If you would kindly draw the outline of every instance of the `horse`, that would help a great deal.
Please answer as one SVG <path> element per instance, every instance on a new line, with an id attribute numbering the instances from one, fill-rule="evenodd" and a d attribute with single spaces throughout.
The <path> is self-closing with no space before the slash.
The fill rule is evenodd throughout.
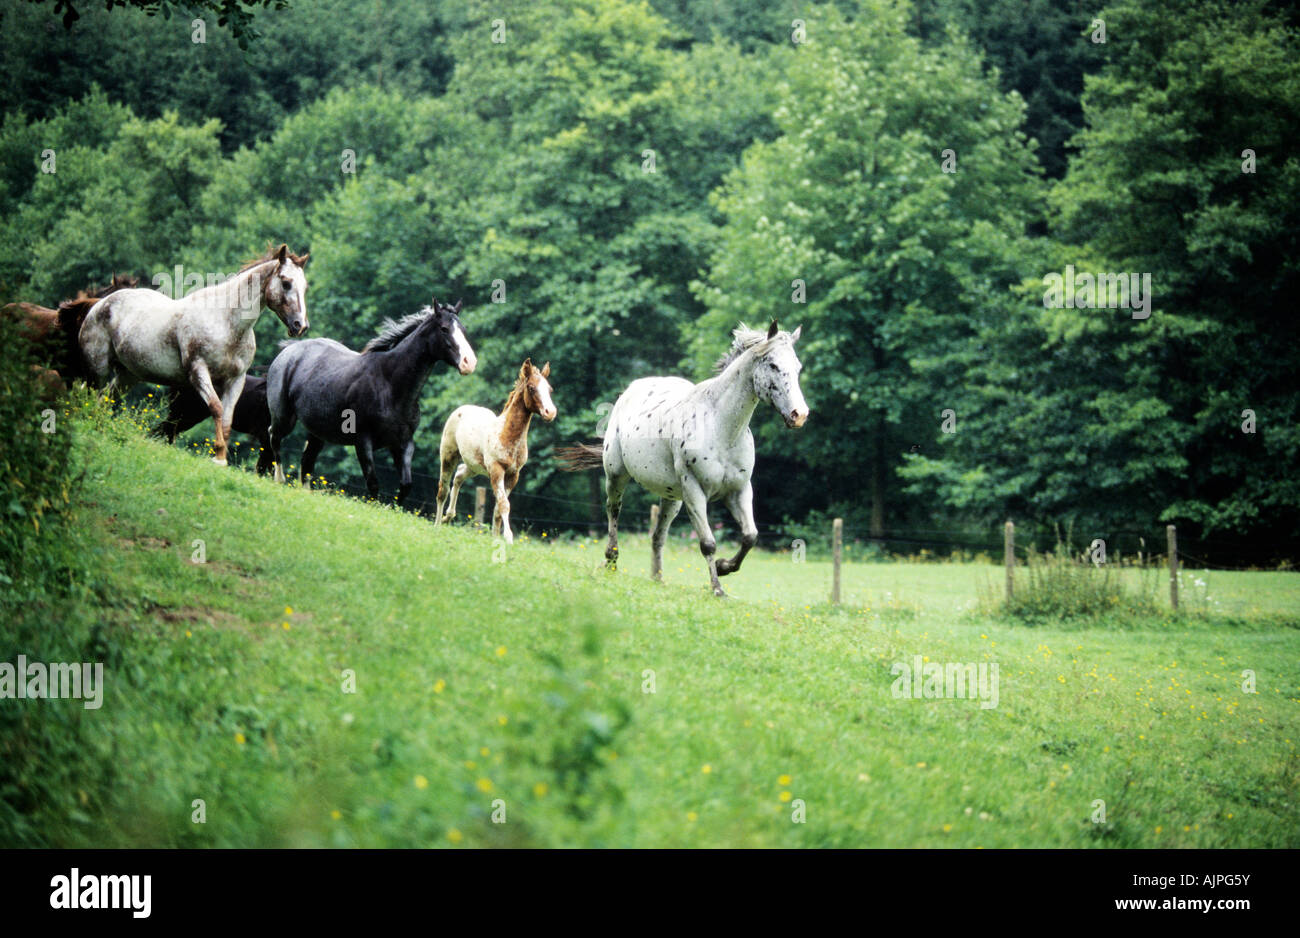
<path id="1" fill-rule="evenodd" d="M 88 312 L 98 300 L 118 290 L 137 287 L 139 280 L 132 276 L 115 274 L 109 285 L 81 291 L 72 299 L 62 301 L 54 309 L 27 302 L 15 302 L 0 308 L 0 314 L 17 322 L 36 347 L 40 358 L 48 367 L 34 366 L 41 383 L 51 396 L 55 396 L 73 381 L 78 379 L 89 381 L 91 377 L 79 344 L 79 331 Z"/>
<path id="2" fill-rule="evenodd" d="M 606 477 L 608 528 L 606 567 L 616 569 L 618 553 L 617 527 L 623 493 L 630 480 L 661 498 L 657 523 L 652 534 L 652 579 L 662 581 L 662 552 L 669 526 L 684 503 L 696 533 L 715 597 L 725 596 L 718 577 L 736 572 L 757 540 L 751 480 L 755 453 L 749 422 L 760 399 L 774 405 L 789 429 L 802 427 L 810 413 L 797 380 L 802 367 L 793 349 L 802 331 L 781 332 L 775 320 L 765 334 L 741 324 L 733 333 L 733 346 L 715 365 L 715 376 L 698 384 L 676 377 L 649 377 L 635 380 L 621 394 L 610 413 L 602 445 L 578 444 L 556 451 L 568 472 L 603 467 Z M 715 559 L 716 543 L 707 518 L 707 503 L 722 499 L 742 529 L 742 544 L 735 558 Z"/>
<path id="3" fill-rule="evenodd" d="M 495 497 L 492 533 L 503 536 L 507 544 L 514 543 L 509 521 L 509 497 L 528 458 L 527 436 L 532 416 L 536 413 L 549 423 L 555 419 L 557 412 L 551 398 L 550 362 L 539 369 L 529 359 L 525 359 L 500 416 L 483 407 L 466 404 L 456 409 L 447 420 L 441 436 L 439 477 L 435 525 L 454 518 L 459 492 L 465 479 L 474 475 L 488 475 Z M 447 491 L 445 481 L 454 466 L 455 470 L 444 515 L 442 507 Z"/>
<path id="4" fill-rule="evenodd" d="M 298 477 L 303 484 L 314 471 L 315 461 L 325 443 L 354 446 L 371 498 L 376 497 L 379 489 L 373 455 L 375 446 L 388 449 L 401 476 L 397 504 L 402 504 L 410 490 L 413 437 L 419 421 L 420 393 L 435 363 L 441 360 L 468 376 L 478 362 L 458 316 L 463 302 L 448 307 L 434 299 L 433 304 L 396 322 L 388 320 L 385 329 L 358 353 L 329 338 L 283 344 L 267 375 L 268 404 L 271 416 L 270 447 L 277 482 L 286 482 L 280 455 L 283 441 L 299 419 L 309 433 Z"/>
<path id="5" fill-rule="evenodd" d="M 270 445 L 270 413 L 267 401 L 266 379 L 247 375 L 241 394 L 236 402 L 231 423 L 231 429 L 254 437 L 261 445 L 256 469 L 257 475 L 266 475 L 273 469 Z M 152 436 L 165 439 L 173 445 L 178 435 L 208 418 L 209 410 L 206 404 L 188 388 L 175 388 L 170 390 L 167 416 L 151 432 Z"/>
<path id="6" fill-rule="evenodd" d="M 306 281 L 303 269 L 310 255 L 296 256 L 283 243 L 231 277 L 175 300 L 152 289 L 124 289 L 95 303 L 80 330 L 80 344 L 93 376 L 118 393 L 141 381 L 173 386 L 192 386 L 205 401 L 215 424 L 214 462 L 224 467 L 233 413 L 256 349 L 254 327 L 264 304 L 276 313 L 290 336 L 302 336 L 309 327 L 305 303 Z"/>

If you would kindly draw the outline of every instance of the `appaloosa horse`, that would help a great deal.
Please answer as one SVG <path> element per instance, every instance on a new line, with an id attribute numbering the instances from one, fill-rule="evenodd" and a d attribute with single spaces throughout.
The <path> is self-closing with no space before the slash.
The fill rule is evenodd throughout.
<path id="1" fill-rule="evenodd" d="M 214 462 L 224 466 L 233 412 L 255 353 L 254 327 L 264 305 L 272 309 L 292 336 L 300 336 L 309 328 L 305 302 L 306 281 L 303 269 L 310 255 L 297 257 L 283 244 L 231 277 L 175 300 L 154 289 L 121 289 L 94 304 L 80 331 L 80 344 L 93 375 L 119 394 L 140 380 L 174 387 L 190 385 L 206 403 L 215 424 Z"/>
<path id="2" fill-rule="evenodd" d="M 285 481 L 280 454 L 284 439 L 299 420 L 309 433 L 300 468 L 300 482 L 306 482 L 324 443 L 354 446 L 371 497 L 376 497 L 379 489 L 373 455 L 375 447 L 388 448 L 402 477 L 396 502 L 402 504 L 410 490 L 413 437 L 419 421 L 420 393 L 435 363 L 442 360 L 465 376 L 474 370 L 477 360 L 458 317 L 462 304 L 444 305 L 434 300 L 432 306 L 392 323 L 358 353 L 329 338 L 285 344 L 267 372 L 268 404 L 272 420 L 270 446 L 277 481 Z"/>
<path id="3" fill-rule="evenodd" d="M 766 334 L 742 326 L 733 332 L 733 346 L 715 367 L 716 376 L 698 384 L 677 377 L 651 377 L 634 380 L 618 399 L 610 414 L 602 445 L 581 444 L 556 451 L 570 472 L 603 466 L 606 475 L 608 527 L 607 566 L 617 565 L 617 523 L 626 483 L 633 480 L 661 498 L 659 518 L 652 536 L 652 577 L 662 580 L 662 552 L 668 529 L 683 503 L 695 528 L 715 596 L 725 596 L 718 578 L 737 571 L 758 537 L 752 506 L 753 437 L 748 425 L 759 400 L 771 402 L 790 429 L 801 427 L 810 413 L 797 380 L 801 366 L 793 348 L 802 331 L 781 332 L 774 320 Z M 742 545 L 735 558 L 715 560 L 716 542 L 708 522 L 707 504 L 721 498 L 742 528 Z"/>
<path id="4" fill-rule="evenodd" d="M 435 524 L 453 520 L 461 485 L 468 476 L 487 475 L 495 496 L 493 534 L 502 535 L 507 544 L 514 543 L 509 521 L 509 497 L 528 458 L 527 437 L 531 419 L 535 413 L 549 422 L 555 419 L 556 409 L 551 398 L 549 361 L 540 370 L 526 358 L 500 415 L 480 406 L 466 405 L 457 408 L 446 421 L 441 439 L 437 511 Z M 442 509 L 447 490 L 445 481 L 455 467 L 444 514 Z"/>
<path id="5" fill-rule="evenodd" d="M 231 429 L 253 437 L 261 444 L 256 469 L 258 475 L 268 474 L 273 468 L 270 445 L 270 414 L 267 402 L 266 379 L 249 375 L 234 408 Z M 169 393 L 168 414 L 151 432 L 153 436 L 165 439 L 173 444 L 179 434 L 188 430 L 209 417 L 209 407 L 189 388 L 172 388 Z"/>

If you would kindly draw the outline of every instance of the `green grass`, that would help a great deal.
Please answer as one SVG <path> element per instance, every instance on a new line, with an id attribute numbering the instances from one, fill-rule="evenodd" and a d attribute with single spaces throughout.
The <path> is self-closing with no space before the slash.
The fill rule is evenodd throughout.
<path id="1" fill-rule="evenodd" d="M 675 540 L 665 564 L 667 584 L 650 583 L 645 537 L 624 539 L 621 570 L 605 572 L 601 544 L 520 539 L 504 563 L 490 536 L 345 498 L 284 487 L 121 431 L 79 438 L 90 464 L 83 502 L 75 508 L 103 605 L 73 612 L 102 620 L 119 646 L 102 710 L 85 713 L 87 779 L 39 808 L 44 840 L 59 846 L 951 846 L 1294 847 L 1300 845 L 1300 574 L 1209 573 L 1209 594 L 1226 608 L 1143 623 L 1023 626 L 978 615 L 978 590 L 1001 584 L 1001 568 L 972 564 L 860 564 L 845 569 L 845 608 L 828 607 L 829 566 L 760 552 L 724 582 L 732 598 L 713 600 L 695 549 Z M 1000 663 L 1000 706 L 984 711 L 975 701 L 895 699 L 890 665 L 916 655 L 938 662 Z M 1245 669 L 1255 671 L 1258 694 L 1241 692 Z M 1105 801 L 1107 824 L 1091 823 L 1095 800 Z M 206 824 L 192 823 L 195 798 L 206 802 Z M 196 538 L 203 540 L 207 563 L 191 563 Z M 343 692 L 345 670 L 355 673 L 356 693 Z M 807 823 L 791 821 L 802 801 Z"/>

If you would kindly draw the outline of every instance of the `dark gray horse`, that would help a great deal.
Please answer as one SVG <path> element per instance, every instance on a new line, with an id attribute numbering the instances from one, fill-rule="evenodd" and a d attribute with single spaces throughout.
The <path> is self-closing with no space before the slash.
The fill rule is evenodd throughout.
<path id="1" fill-rule="evenodd" d="M 282 349 L 270 366 L 267 377 L 267 400 L 271 417 L 270 446 L 277 481 L 285 481 L 280 453 L 282 442 L 299 420 L 309 432 L 300 470 L 300 481 L 306 483 L 324 443 L 354 446 L 371 498 L 379 494 L 373 456 L 375 448 L 388 449 L 402 478 L 397 499 L 400 505 L 410 491 L 413 438 L 419 419 L 419 395 L 436 361 L 443 361 L 467 375 L 474 370 L 477 360 L 458 317 L 463 303 L 447 306 L 434 300 L 432 305 L 397 322 L 389 320 L 385 329 L 358 353 L 329 338 L 282 343 Z"/>

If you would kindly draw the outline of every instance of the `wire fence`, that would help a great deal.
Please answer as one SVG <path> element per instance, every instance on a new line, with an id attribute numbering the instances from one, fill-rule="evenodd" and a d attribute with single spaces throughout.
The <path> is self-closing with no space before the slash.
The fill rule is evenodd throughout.
<path id="1" fill-rule="evenodd" d="M 873 557 L 884 559 L 891 555 L 912 559 L 943 559 L 956 555 L 969 558 L 985 554 L 992 562 L 1002 562 L 1004 547 L 1001 526 L 989 529 L 913 528 L 877 533 L 846 526 L 843 536 L 849 559 Z M 607 523 L 602 507 L 593 515 L 593 501 L 517 490 L 510 494 L 512 528 L 519 532 L 538 529 L 542 532 L 603 536 Z M 1210 571 L 1297 570 L 1296 561 L 1287 555 L 1300 554 L 1296 544 L 1256 544 L 1257 560 L 1231 564 L 1215 558 L 1239 549 L 1239 543 L 1224 539 L 1194 539 L 1180 534 L 1179 558 L 1180 565 Z M 1165 564 L 1164 531 L 1121 530 L 1100 536 L 1111 559 L 1153 565 Z M 828 519 L 822 530 L 811 524 L 759 523 L 760 546 L 788 550 L 800 546 L 830 550 L 831 527 Z M 1030 526 L 1029 532 L 1020 534 L 1012 549 L 1019 565 L 1056 548 L 1059 533 L 1044 526 Z M 619 525 L 623 532 L 649 532 L 650 517 L 624 510 Z M 419 497 L 413 492 L 404 509 L 431 518 L 437 509 L 436 497 Z M 356 482 L 330 482 L 327 487 L 365 498 L 369 492 Z M 729 517 L 713 521 L 715 530 L 738 538 L 738 532 Z M 437 476 L 412 469 L 412 478 L 425 480 L 436 494 Z M 679 520 L 678 539 L 693 540 L 696 535 L 691 526 Z M 1076 555 L 1083 555 L 1094 539 L 1089 537 L 1069 549 Z M 489 490 L 482 523 L 491 524 L 493 499 Z M 470 483 L 462 489 L 462 497 L 480 487 Z M 472 517 L 473 511 L 457 511 L 461 518 Z M 546 506 L 561 506 L 569 511 L 550 509 Z"/>

